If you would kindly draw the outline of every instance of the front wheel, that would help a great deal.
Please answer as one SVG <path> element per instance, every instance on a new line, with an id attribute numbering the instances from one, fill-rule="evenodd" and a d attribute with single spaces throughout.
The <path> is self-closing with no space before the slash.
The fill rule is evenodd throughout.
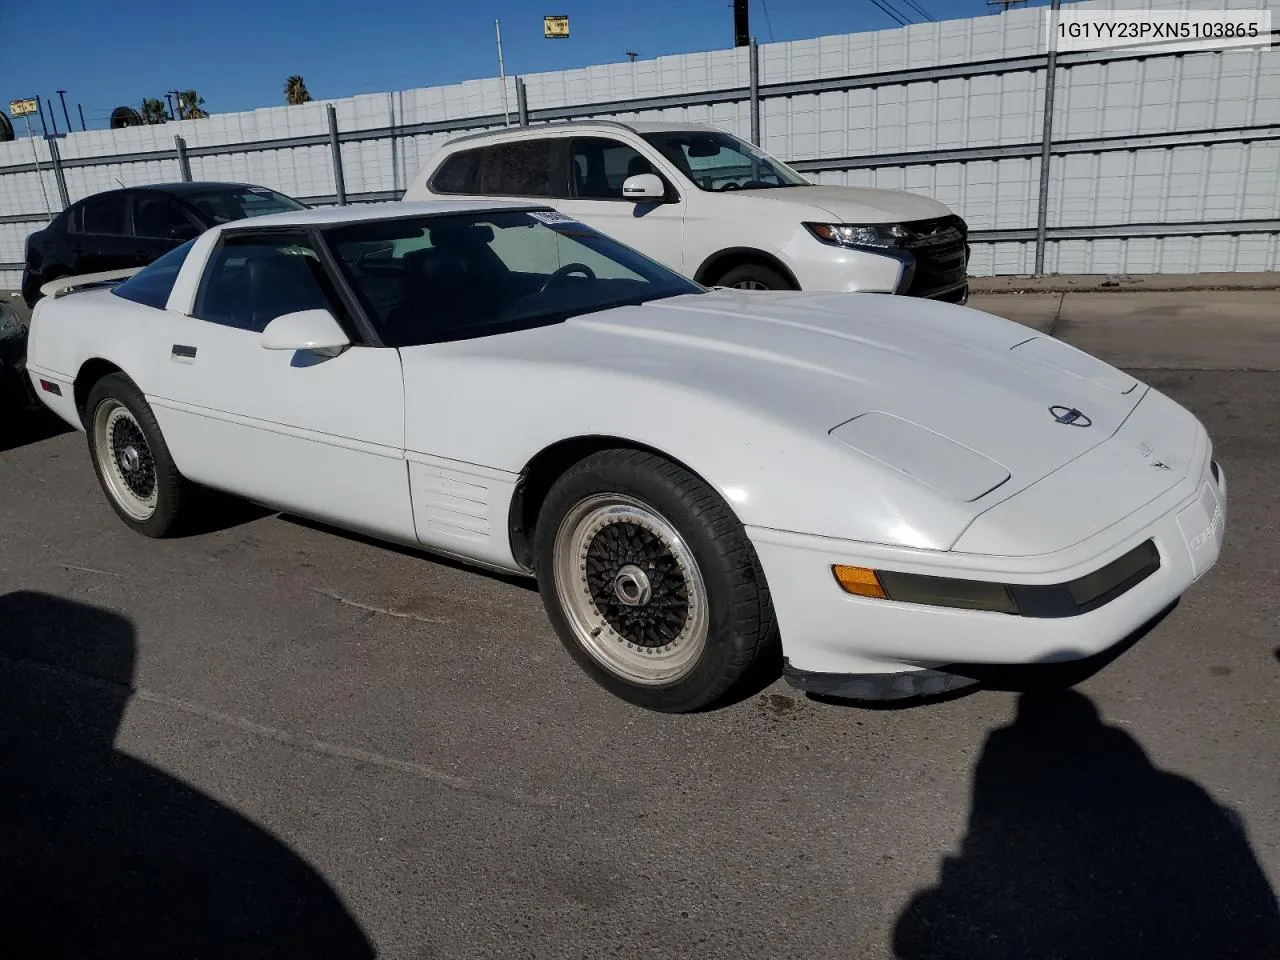
<path id="1" fill-rule="evenodd" d="M 535 538 L 539 587 L 550 618 L 563 644 L 593 680 L 623 699 L 654 710 L 680 713 L 708 706 L 727 694 L 777 638 L 772 605 L 758 558 L 736 517 L 718 494 L 686 469 L 650 453 L 611 449 L 591 456 L 572 467 L 552 488 L 540 511 Z"/>
<path id="2" fill-rule="evenodd" d="M 128 377 L 119 372 L 101 378 L 90 390 L 86 406 L 86 425 L 91 458 L 100 484 L 117 515 L 136 532 L 155 539 L 174 533 L 183 517 L 183 504 L 190 496 L 191 485 L 177 470 L 153 413 L 142 394 Z"/>
<path id="3" fill-rule="evenodd" d="M 748 263 L 730 269 L 717 280 L 716 286 L 753 290 L 794 290 L 793 285 L 777 271 L 761 264 Z"/>

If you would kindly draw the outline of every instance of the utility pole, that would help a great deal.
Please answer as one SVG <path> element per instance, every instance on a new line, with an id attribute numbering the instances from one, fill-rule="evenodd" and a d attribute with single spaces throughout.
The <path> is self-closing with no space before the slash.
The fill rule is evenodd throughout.
<path id="1" fill-rule="evenodd" d="M 634 63 L 638 56 L 638 52 L 627 50 L 626 55 L 629 59 L 630 62 Z"/>
<path id="2" fill-rule="evenodd" d="M 34 133 L 30 122 L 29 113 L 24 115 L 24 118 L 32 149 L 34 162 L 49 221 L 52 222 L 54 218 L 38 155 Z M 37 98 L 37 108 L 39 103 Z"/>
<path id="3" fill-rule="evenodd" d="M 65 90 L 56 90 L 60 98 L 68 133 L 72 132 L 73 128 L 72 123 L 70 120 L 65 98 Z"/>
<path id="4" fill-rule="evenodd" d="M 500 21 L 495 18 L 495 24 L 497 47 L 497 52 L 503 103 L 505 126 L 510 127 L 510 122 L 508 103 L 508 96 L 505 79 L 505 75 L 503 59 Z"/>
<path id="5" fill-rule="evenodd" d="M 733 4 L 734 16 L 734 47 L 748 46 L 750 42 L 749 19 L 749 0 L 734 0 Z"/>
<path id="6" fill-rule="evenodd" d="M 178 119 L 174 111 L 174 103 L 172 96 L 178 92 L 172 90 L 165 93 L 165 97 L 168 102 L 169 113 L 171 121 Z"/>
<path id="7" fill-rule="evenodd" d="M 87 129 L 85 122 L 82 105 L 77 103 L 79 116 L 82 127 L 82 131 L 86 131 Z"/>
<path id="8" fill-rule="evenodd" d="M 1052 0 L 1046 68 L 1041 153 L 1040 160 L 1035 257 L 1035 276 L 1043 276 L 1047 233 L 1048 198 L 1049 188 L 1057 53 L 1056 34 L 1061 0 Z"/>

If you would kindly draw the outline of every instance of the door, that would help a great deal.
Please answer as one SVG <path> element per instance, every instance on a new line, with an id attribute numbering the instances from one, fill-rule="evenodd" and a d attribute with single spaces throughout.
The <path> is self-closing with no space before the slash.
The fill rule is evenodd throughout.
<path id="1" fill-rule="evenodd" d="M 174 198 L 158 192 L 140 191 L 132 195 L 132 232 L 134 240 L 133 249 L 138 265 L 149 264 L 187 240 L 203 232 L 203 228 Z"/>
<path id="2" fill-rule="evenodd" d="M 113 191 L 88 198 L 83 201 L 77 214 L 70 218 L 67 237 L 71 261 L 69 265 L 73 273 L 78 275 L 138 266 L 134 240 L 128 231 L 128 194 L 124 191 Z"/>
<path id="3" fill-rule="evenodd" d="M 685 201 L 658 164 L 625 142 L 606 137 L 582 137 L 572 139 L 569 154 L 569 199 L 555 203 L 558 209 L 677 271 L 684 271 L 684 237 Z M 654 173 L 667 184 L 670 202 L 636 202 L 622 197 L 622 186 L 627 177 L 641 173 Z"/>
<path id="4" fill-rule="evenodd" d="M 153 403 L 176 462 L 193 480 L 284 510 L 391 539 L 415 539 L 404 450 L 403 378 L 396 349 L 365 344 L 306 232 L 242 231 L 225 235 L 210 255 L 190 317 L 172 313 L 155 386 Z M 329 309 L 354 343 L 335 357 L 313 351 L 266 350 L 261 335 L 269 322 L 282 314 L 309 309 Z"/>

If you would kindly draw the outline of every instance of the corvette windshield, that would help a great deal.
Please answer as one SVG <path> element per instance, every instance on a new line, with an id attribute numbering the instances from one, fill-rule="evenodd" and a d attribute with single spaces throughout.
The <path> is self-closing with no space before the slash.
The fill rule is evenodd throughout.
<path id="1" fill-rule="evenodd" d="M 554 211 L 494 211 L 362 222 L 325 230 L 325 237 L 349 283 L 384 344 L 402 347 L 491 335 L 559 322 L 574 316 L 675 296 L 705 292 L 703 287 L 582 224 Z"/>

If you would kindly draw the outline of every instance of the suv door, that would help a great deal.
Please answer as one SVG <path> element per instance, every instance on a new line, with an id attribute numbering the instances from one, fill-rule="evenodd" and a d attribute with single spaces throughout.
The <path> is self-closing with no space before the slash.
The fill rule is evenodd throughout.
<path id="1" fill-rule="evenodd" d="M 128 193 L 124 191 L 113 191 L 88 198 L 81 203 L 78 213 L 69 219 L 67 238 L 71 272 L 78 275 L 126 268 L 140 265 L 135 242 L 129 231 Z"/>
<path id="2" fill-rule="evenodd" d="M 686 201 L 657 162 L 624 141 L 607 136 L 573 137 L 568 152 L 569 198 L 556 204 L 561 211 L 632 247 L 675 270 L 684 272 L 684 233 Z M 653 173 L 663 181 L 668 191 L 665 201 L 635 201 L 622 197 L 622 186 L 627 177 L 642 173 Z"/>
<path id="3" fill-rule="evenodd" d="M 142 265 L 150 263 L 181 244 L 203 232 L 203 226 L 174 198 L 163 193 L 150 191 L 139 191 L 131 195 L 133 232 L 135 240 L 134 250 Z"/>

